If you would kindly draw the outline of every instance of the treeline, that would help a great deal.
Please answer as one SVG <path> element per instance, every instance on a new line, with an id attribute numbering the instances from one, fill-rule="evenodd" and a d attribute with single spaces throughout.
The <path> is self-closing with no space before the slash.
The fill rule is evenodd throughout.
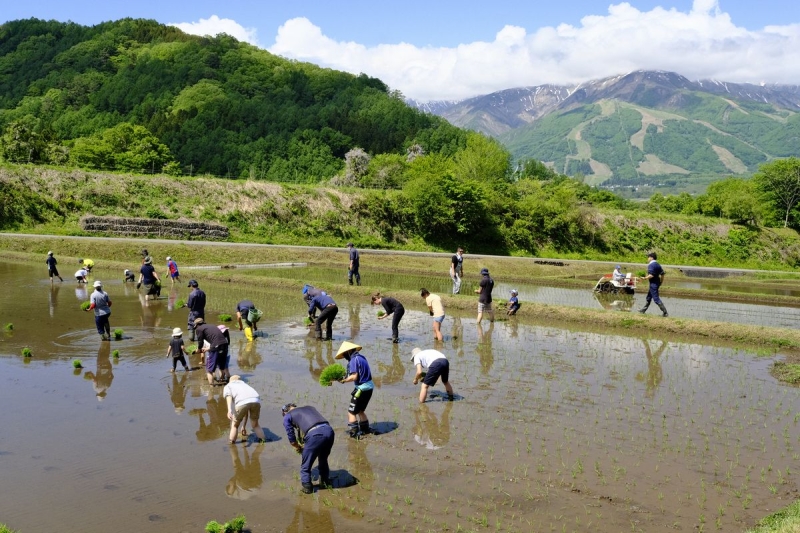
<path id="1" fill-rule="evenodd" d="M 225 35 L 212 38 L 186 35 L 178 29 L 147 20 L 126 19 L 90 27 L 32 19 L 5 23 L 0 28 L 0 146 L 4 160 L 17 163 L 43 163 L 97 169 L 176 174 L 208 174 L 231 178 L 243 177 L 313 183 L 331 177 L 342 169 L 345 153 L 358 147 L 371 154 L 402 154 L 413 144 L 430 153 L 452 155 L 466 144 L 466 133 L 441 119 L 410 108 L 380 80 L 363 75 L 356 76 L 281 58 Z"/>

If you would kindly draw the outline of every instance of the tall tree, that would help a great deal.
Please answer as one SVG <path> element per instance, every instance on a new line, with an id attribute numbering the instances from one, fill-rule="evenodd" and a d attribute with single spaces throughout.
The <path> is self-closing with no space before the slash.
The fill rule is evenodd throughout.
<path id="1" fill-rule="evenodd" d="M 754 176 L 754 180 L 758 188 L 770 202 L 774 204 L 775 208 L 781 211 L 784 223 L 784 227 L 788 227 L 792 210 L 800 201 L 800 159 L 793 157 L 785 159 L 780 159 L 762 165 Z"/>

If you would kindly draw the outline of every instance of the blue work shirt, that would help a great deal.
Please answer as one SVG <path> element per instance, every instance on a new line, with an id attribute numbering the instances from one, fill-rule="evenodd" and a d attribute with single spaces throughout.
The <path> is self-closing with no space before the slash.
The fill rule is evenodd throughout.
<path id="1" fill-rule="evenodd" d="M 652 276 L 649 280 L 650 284 L 653 285 L 660 286 L 661 282 L 661 275 L 665 272 L 661 266 L 658 262 L 654 260 L 649 263 L 647 267 L 647 274 Z"/>
<path id="2" fill-rule="evenodd" d="M 336 305 L 334 300 L 328 295 L 323 292 L 322 294 L 318 295 L 311 299 L 309 307 L 309 314 L 311 314 L 317 309 L 322 310 L 326 307 L 331 304 Z"/>
<path id="3" fill-rule="evenodd" d="M 293 444 L 297 442 L 295 428 L 299 430 L 301 442 L 304 440 L 307 432 L 314 427 L 328 422 L 313 406 L 305 406 L 295 408 L 285 414 L 283 419 L 283 423 L 289 442 Z"/>
<path id="4" fill-rule="evenodd" d="M 358 352 L 352 354 L 348 363 L 347 370 L 348 375 L 355 373 L 357 376 L 355 382 L 355 386 L 363 390 L 367 390 L 372 389 L 372 379 L 370 367 L 365 357 Z"/>

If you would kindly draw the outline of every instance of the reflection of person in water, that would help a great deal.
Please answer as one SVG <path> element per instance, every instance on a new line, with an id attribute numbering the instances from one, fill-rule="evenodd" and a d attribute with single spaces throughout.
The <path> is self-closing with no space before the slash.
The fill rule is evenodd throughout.
<path id="1" fill-rule="evenodd" d="M 460 357 L 464 356 L 463 329 L 462 323 L 460 317 L 454 314 L 453 319 L 453 326 L 451 339 L 452 343 L 452 347 L 456 352 L 456 354 Z"/>
<path id="2" fill-rule="evenodd" d="M 353 469 L 352 475 L 361 483 L 373 481 L 375 477 L 370 463 L 366 453 L 366 449 L 369 443 L 365 440 L 348 439 L 348 463 Z"/>
<path id="3" fill-rule="evenodd" d="M 261 357 L 256 349 L 256 343 L 253 341 L 248 341 L 245 339 L 240 339 L 238 345 L 238 353 L 237 364 L 239 369 L 250 371 L 255 369 L 258 364 L 262 362 L 262 358 Z"/>
<path id="4" fill-rule="evenodd" d="M 186 382 L 188 374 L 182 372 L 179 379 L 178 374 L 172 374 L 172 383 L 167 385 L 167 388 L 176 413 L 181 413 L 185 408 L 185 404 L 187 392 Z"/>
<path id="5" fill-rule="evenodd" d="M 261 486 L 263 481 L 262 472 L 260 462 L 260 455 L 265 448 L 264 446 L 256 446 L 252 447 L 252 454 L 246 446 L 241 449 L 244 454 L 244 463 L 240 460 L 239 447 L 231 446 L 229 448 L 234 470 L 234 474 L 228 482 L 226 486 L 226 494 L 230 497 L 240 499 L 246 499 L 253 495 Z"/>
<path id="6" fill-rule="evenodd" d="M 661 341 L 661 345 L 653 354 L 649 340 L 642 339 L 645 346 L 645 353 L 648 365 L 648 371 L 646 376 L 644 373 L 637 373 L 636 379 L 645 381 L 646 389 L 646 396 L 651 399 L 663 379 L 663 373 L 660 361 L 660 357 L 667 347 L 667 341 Z"/>
<path id="7" fill-rule="evenodd" d="M 476 350 L 478 352 L 480 359 L 482 372 L 486 374 L 491 370 L 493 363 L 492 335 L 494 327 L 494 322 L 490 322 L 487 330 L 484 330 L 481 324 L 477 322 L 477 330 L 478 344 Z"/>
<path id="8" fill-rule="evenodd" d="M 430 450 L 435 450 L 444 447 L 449 443 L 450 435 L 450 427 L 449 418 L 453 403 L 447 402 L 442 413 L 440 422 L 431 411 L 427 404 L 420 404 L 418 408 L 415 412 L 415 418 L 414 437 L 416 442 Z"/>
<path id="9" fill-rule="evenodd" d="M 310 336 L 305 339 L 306 350 L 305 355 L 309 363 L 308 369 L 315 382 L 318 382 L 321 373 L 324 368 L 337 362 L 333 358 L 333 348 L 332 344 L 323 344 L 318 342 Z M 324 357 L 323 350 L 325 351 Z"/>
<path id="10" fill-rule="evenodd" d="M 49 313 L 51 318 L 54 317 L 54 312 L 57 305 L 58 297 L 58 293 L 61 285 L 51 284 L 49 295 Z"/>
<path id="11" fill-rule="evenodd" d="M 209 422 L 206 424 L 203 411 L 199 409 L 198 415 L 200 426 L 196 432 L 196 436 L 199 442 L 215 440 L 228 433 L 230 426 L 230 422 L 227 417 L 227 404 L 225 399 L 221 395 L 221 390 L 218 388 L 211 388 L 209 394 L 206 404 L 206 411 L 209 417 Z"/>
<path id="12" fill-rule="evenodd" d="M 105 398 L 113 380 L 113 371 L 110 359 L 110 343 L 103 342 L 98 351 L 96 368 L 95 372 L 87 371 L 85 375 L 92 379 L 93 385 L 98 401 L 102 401 Z"/>
<path id="13" fill-rule="evenodd" d="M 147 299 L 145 294 L 138 293 L 139 299 L 142 306 L 142 313 L 140 320 L 142 327 L 147 328 L 154 328 L 159 327 L 161 320 L 161 315 L 163 311 L 163 306 Z"/>
<path id="14" fill-rule="evenodd" d="M 286 529 L 286 533 L 299 533 L 312 531 L 317 532 L 332 532 L 336 530 L 328 507 L 320 504 L 318 513 L 313 511 L 314 500 L 308 499 L 304 501 L 299 501 L 294 505 L 295 513 L 291 523 Z"/>
<path id="15" fill-rule="evenodd" d="M 350 327 L 350 337 L 355 338 L 360 332 L 360 305 L 356 304 L 349 304 L 349 314 L 348 318 Z"/>
<path id="16" fill-rule="evenodd" d="M 378 368 L 381 374 L 380 381 L 380 385 L 387 385 L 401 382 L 405 374 L 405 368 L 401 359 L 399 345 L 397 344 L 392 344 L 392 359 L 391 366 L 378 361 Z M 373 380 L 375 381 L 377 386 L 379 380 L 373 376 Z"/>

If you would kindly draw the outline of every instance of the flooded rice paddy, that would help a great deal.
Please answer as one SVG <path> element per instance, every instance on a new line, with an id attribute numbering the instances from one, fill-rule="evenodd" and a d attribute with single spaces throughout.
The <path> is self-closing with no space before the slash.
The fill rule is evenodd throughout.
<path id="1" fill-rule="evenodd" d="M 438 385 L 429 403 L 419 406 L 409 358 L 413 346 L 432 347 L 429 315 L 417 302 L 407 302 L 398 345 L 389 343 L 389 323 L 376 320 L 376 309 L 365 300 L 339 298 L 333 343 L 316 342 L 300 324 L 306 312 L 299 292 L 273 292 L 265 287 L 199 282 L 208 295 L 207 319 L 232 312 L 238 299 L 250 298 L 265 312 L 260 337 L 249 343 L 239 331 L 232 332 L 231 369 L 260 391 L 267 444 L 226 444 L 227 420 L 221 388 L 207 386 L 202 371 L 170 373 L 166 350 L 172 327 L 186 327 L 186 310 L 173 307 L 189 293 L 184 285 L 164 289 L 165 299 L 145 304 L 136 288 L 98 273 L 113 301 L 111 327 L 125 330 L 122 341 L 101 342 L 90 314 L 79 311 L 89 289 L 68 282 L 52 285 L 30 266 L 0 263 L 5 289 L 0 295 L 0 323 L 13 323 L 13 331 L 0 333 L 0 469 L 3 481 L 0 521 L 23 533 L 79 530 L 89 533 L 115 531 L 199 532 L 210 519 L 222 522 L 243 513 L 251 531 L 691 531 L 740 531 L 797 498 L 796 466 L 800 457 L 800 391 L 773 380 L 768 371 L 777 356 L 759 357 L 747 351 L 676 342 L 666 338 L 641 338 L 598 334 L 526 324 L 515 319 L 477 326 L 473 313 L 447 316 L 443 328 L 457 402 L 444 402 Z M 279 406 L 288 401 L 317 406 L 337 431 L 331 462 L 335 489 L 299 494 L 298 459 L 283 433 Z M 320 387 L 317 378 L 344 339 L 363 345 L 378 387 L 368 410 L 371 424 L 382 433 L 355 442 L 344 435 L 349 392 L 346 386 Z M 84 369 L 73 370 L 73 359 L 81 359 Z M 31 348 L 31 358 L 20 355 L 23 347 Z M 670 313 L 680 308 L 670 299 Z"/>

